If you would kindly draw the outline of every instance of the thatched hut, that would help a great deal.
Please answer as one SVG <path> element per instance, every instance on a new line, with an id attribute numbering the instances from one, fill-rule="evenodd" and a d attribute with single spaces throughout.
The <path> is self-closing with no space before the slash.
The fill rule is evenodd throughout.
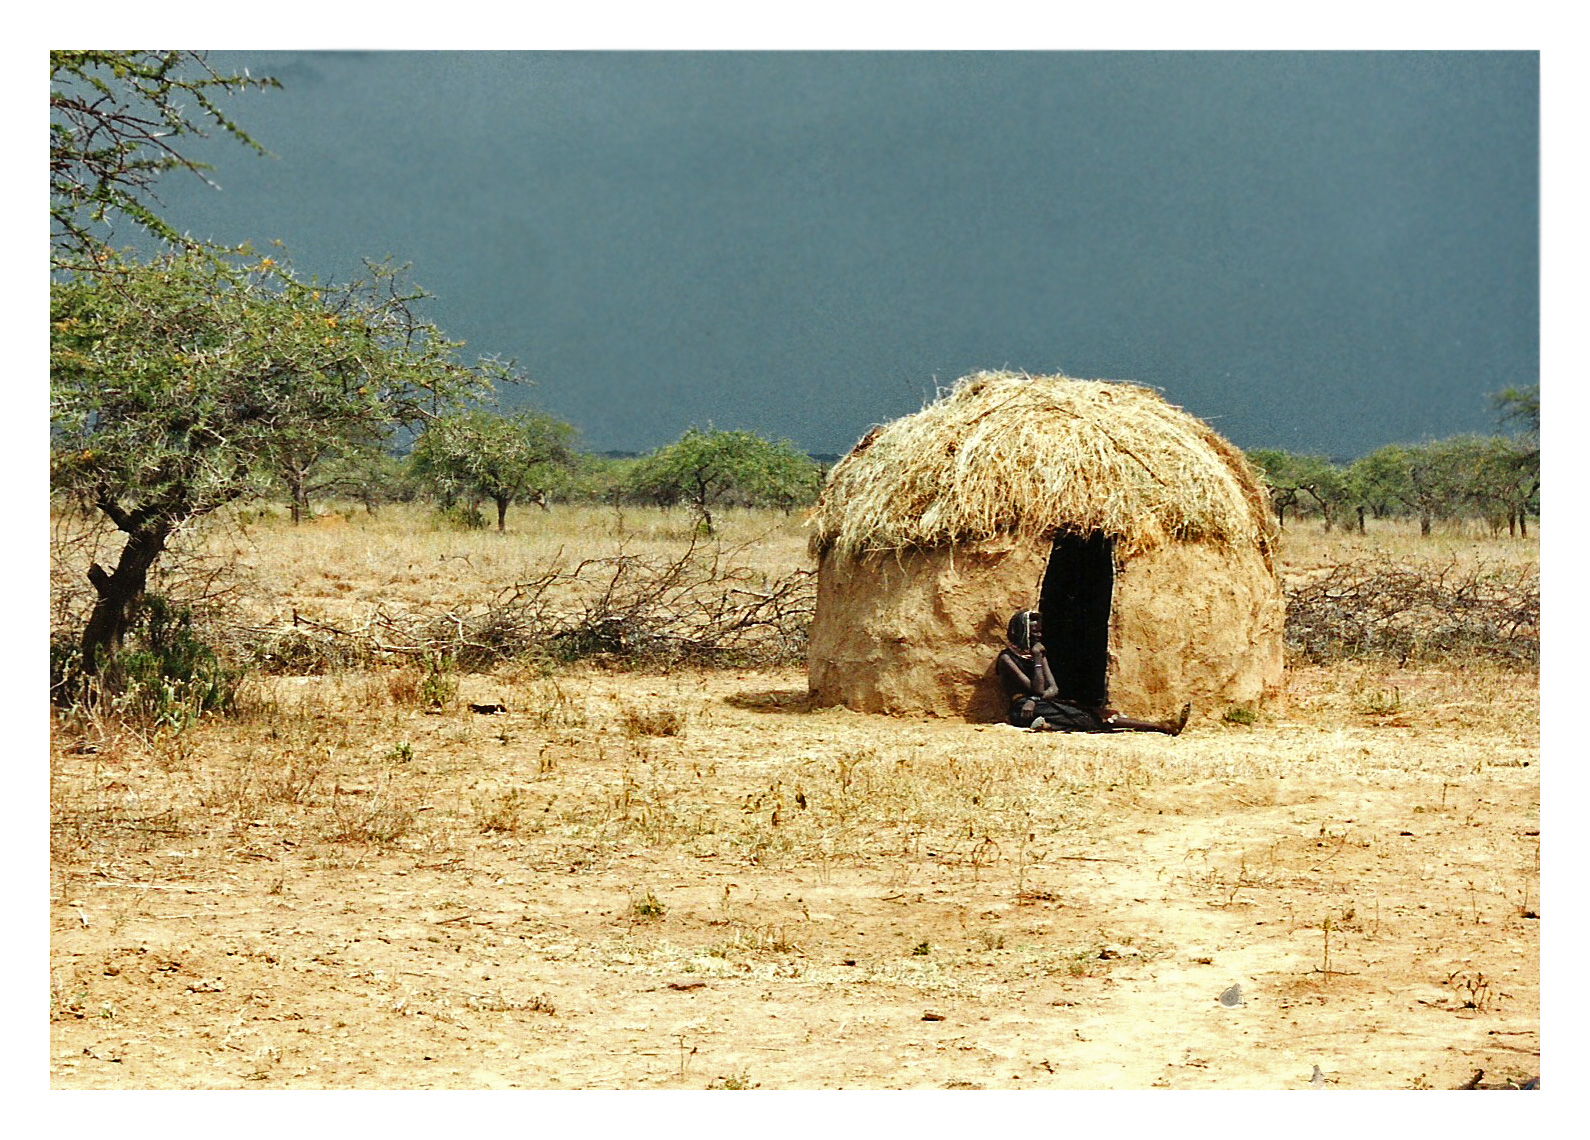
<path id="1" fill-rule="evenodd" d="M 1012 611 L 1039 608 L 1057 678 L 1075 700 L 1108 700 L 1130 716 L 1168 717 L 1186 700 L 1205 711 L 1253 701 L 1281 681 L 1284 604 L 1274 561 L 1275 523 L 1263 485 L 1241 452 L 1201 421 L 1138 384 L 984 372 L 963 378 L 939 401 L 870 433 L 832 470 L 815 514 L 812 549 L 819 562 L 818 601 L 810 638 L 809 684 L 818 702 L 877 712 L 1003 720 L 1007 706 L 992 668 Z"/>

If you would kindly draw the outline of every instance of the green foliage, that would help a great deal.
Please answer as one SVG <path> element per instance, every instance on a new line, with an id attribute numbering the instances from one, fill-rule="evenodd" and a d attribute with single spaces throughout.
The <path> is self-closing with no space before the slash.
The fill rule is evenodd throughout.
<path id="1" fill-rule="evenodd" d="M 1527 439 L 1538 441 L 1540 429 L 1540 399 L 1539 384 L 1528 386 L 1511 386 L 1493 395 L 1492 401 L 1504 426 L 1509 425 L 1517 427 Z"/>
<path id="2" fill-rule="evenodd" d="M 1393 444 L 1378 449 L 1342 468 L 1319 456 L 1306 456 L 1273 449 L 1257 449 L 1247 454 L 1263 474 L 1283 525 L 1289 510 L 1317 509 L 1329 530 L 1341 508 L 1357 508 L 1361 525 L 1365 513 L 1381 518 L 1406 512 L 1420 519 L 1422 532 L 1429 533 L 1435 520 L 1479 516 L 1496 526 L 1522 527 L 1527 514 L 1538 513 L 1539 449 L 1529 438 L 1466 435 L 1419 444 Z"/>
<path id="3" fill-rule="evenodd" d="M 425 674 L 419 689 L 419 700 L 428 707 L 442 708 L 453 702 L 457 697 L 458 688 L 456 660 L 448 654 L 431 653 L 426 655 L 424 660 Z"/>
<path id="4" fill-rule="evenodd" d="M 1248 453 L 1249 457 L 1260 470 L 1271 491 L 1272 499 L 1283 526 L 1287 509 L 1310 502 L 1321 512 L 1328 530 L 1333 525 L 1337 509 L 1349 500 L 1349 486 L 1343 471 L 1324 456 L 1302 455 L 1274 449 L 1260 449 Z"/>
<path id="5" fill-rule="evenodd" d="M 50 143 L 52 260 L 55 265 L 92 265 L 104 254 L 106 227 L 123 217 L 170 245 L 196 246 L 151 209 L 152 186 L 165 171 L 184 168 L 202 177 L 208 167 L 183 156 L 178 148 L 187 138 L 218 129 L 261 154 L 265 150 L 224 113 L 214 97 L 249 89 L 280 87 L 278 80 L 241 73 L 223 74 L 210 67 L 200 51 L 51 51 Z"/>
<path id="6" fill-rule="evenodd" d="M 572 426 L 544 412 L 528 410 L 508 415 L 477 409 L 432 422 L 416 444 L 411 457 L 412 470 L 418 478 L 433 485 L 446 501 L 461 496 L 490 498 L 498 505 L 498 529 L 503 530 L 507 506 L 514 502 L 541 501 L 570 484 L 577 463 L 570 446 L 576 433 Z"/>
<path id="7" fill-rule="evenodd" d="M 1404 504 L 1420 518 L 1422 533 L 1429 533 L 1433 520 L 1453 517 L 1475 510 L 1485 513 L 1493 495 L 1483 487 L 1487 471 L 1493 468 L 1506 445 L 1504 441 L 1478 436 L 1459 436 L 1413 446 L 1400 446 L 1393 454 L 1402 467 Z"/>
<path id="8" fill-rule="evenodd" d="M 1377 450 L 1354 461 L 1348 468 L 1347 478 L 1350 494 L 1354 503 L 1373 513 L 1378 518 L 1386 517 L 1408 499 L 1410 487 L 1407 448 L 1401 445 L 1392 445 Z"/>
<path id="9" fill-rule="evenodd" d="M 668 908 L 656 898 L 655 893 L 648 889 L 643 896 L 631 900 L 631 912 L 637 920 L 648 921 L 660 919 L 666 915 Z"/>
<path id="10" fill-rule="evenodd" d="M 370 264 L 367 279 L 335 288 L 299 282 L 288 268 L 271 259 L 186 250 L 143 263 L 103 255 L 97 272 L 55 279 L 51 292 L 51 471 L 53 491 L 106 516 L 128 537 L 114 572 L 88 568 L 99 598 L 84 634 L 82 668 L 96 675 L 123 639 L 149 573 L 178 529 L 221 506 L 263 491 L 285 448 L 303 452 L 373 448 L 392 431 L 488 389 L 498 366 L 488 361 L 471 369 L 454 359 L 457 346 L 416 315 L 414 306 L 425 294 L 404 285 L 399 269 Z"/>
<path id="11" fill-rule="evenodd" d="M 56 703 L 70 707 L 93 697 L 95 688 L 114 693 L 114 708 L 122 714 L 157 727 L 186 728 L 206 712 L 225 712 L 234 705 L 242 673 L 226 667 L 217 655 L 194 631 L 192 611 L 173 606 L 159 595 L 149 593 L 142 598 L 128 634 L 128 643 L 116 657 L 109 673 L 93 679 L 82 672 L 80 647 L 61 643 L 51 645 L 51 692 Z"/>
<path id="12" fill-rule="evenodd" d="M 773 506 L 787 511 L 814 500 L 821 487 L 822 468 L 788 441 L 770 441 L 752 432 L 690 428 L 680 440 L 637 462 L 628 475 L 627 492 L 630 498 L 666 505 L 683 502 L 696 512 L 708 534 L 713 532 L 712 509 L 728 505 Z"/>
<path id="13" fill-rule="evenodd" d="M 311 490 L 321 495 L 345 497 L 359 502 L 373 515 L 379 507 L 392 503 L 411 502 L 420 495 L 420 486 L 411 476 L 409 463 L 382 447 L 356 446 L 330 456 L 320 467 Z"/>
<path id="14" fill-rule="evenodd" d="M 489 523 L 477 504 L 470 502 L 455 502 L 450 506 L 439 507 L 438 514 L 444 529 L 453 529 L 467 531 L 486 529 Z"/>
<path id="15" fill-rule="evenodd" d="M 563 495 L 575 501 L 616 504 L 627 497 L 631 473 L 641 460 L 629 457 L 612 457 L 582 453 L 576 456 L 575 465 Z"/>
<path id="16" fill-rule="evenodd" d="M 413 303 L 424 295 L 402 285 L 400 270 L 372 264 L 368 279 L 336 288 L 303 283 L 273 258 L 213 257 L 181 252 L 146 264 L 118 261 L 98 273 L 52 283 L 52 487 L 110 515 L 113 520 L 159 520 L 175 525 L 259 490 L 283 448 L 376 444 L 394 428 L 490 386 L 485 374 L 455 362 L 456 345 L 414 314 Z"/>

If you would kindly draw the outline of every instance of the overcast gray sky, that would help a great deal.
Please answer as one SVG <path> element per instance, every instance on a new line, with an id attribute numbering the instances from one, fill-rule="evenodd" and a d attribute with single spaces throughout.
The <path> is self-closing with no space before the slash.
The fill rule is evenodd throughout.
<path id="1" fill-rule="evenodd" d="M 812 452 L 842 452 L 871 425 L 916 410 L 939 386 L 980 367 L 1005 367 L 1149 383 L 1247 447 L 1277 446 L 1350 458 L 1384 443 L 1495 429 L 1489 393 L 1538 380 L 1538 57 L 1533 53 L 484 53 L 223 52 L 213 62 L 278 76 L 285 88 L 238 98 L 234 114 L 276 157 L 263 160 L 222 139 L 206 150 L 222 192 L 173 173 L 160 185 L 165 217 L 196 234 L 228 242 L 283 240 L 300 271 L 344 278 L 362 257 L 396 256 L 436 296 L 431 316 L 473 351 L 513 357 L 538 382 L 527 398 L 578 424 L 590 449 L 646 450 L 706 423 L 790 438 Z"/>

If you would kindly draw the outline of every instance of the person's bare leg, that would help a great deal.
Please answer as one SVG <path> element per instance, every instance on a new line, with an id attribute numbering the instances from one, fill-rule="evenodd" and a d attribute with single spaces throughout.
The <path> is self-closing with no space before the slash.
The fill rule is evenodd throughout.
<path id="1" fill-rule="evenodd" d="M 1179 735 L 1185 727 L 1190 715 L 1191 705 L 1186 703 L 1176 718 L 1165 722 L 1150 722 L 1131 719 L 1117 714 L 1103 720 L 1110 731 L 1144 731 L 1157 732 L 1174 736 Z"/>

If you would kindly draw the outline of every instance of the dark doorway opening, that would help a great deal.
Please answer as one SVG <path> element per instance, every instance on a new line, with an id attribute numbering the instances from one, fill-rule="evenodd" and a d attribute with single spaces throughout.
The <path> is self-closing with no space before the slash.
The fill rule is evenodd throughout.
<path id="1" fill-rule="evenodd" d="M 1086 706 L 1100 706 L 1108 704 L 1108 646 L 1114 575 L 1113 540 L 1097 530 L 1085 535 L 1063 533 L 1056 537 L 1041 588 L 1039 609 L 1042 621 L 1043 639 L 1062 700 Z"/>

